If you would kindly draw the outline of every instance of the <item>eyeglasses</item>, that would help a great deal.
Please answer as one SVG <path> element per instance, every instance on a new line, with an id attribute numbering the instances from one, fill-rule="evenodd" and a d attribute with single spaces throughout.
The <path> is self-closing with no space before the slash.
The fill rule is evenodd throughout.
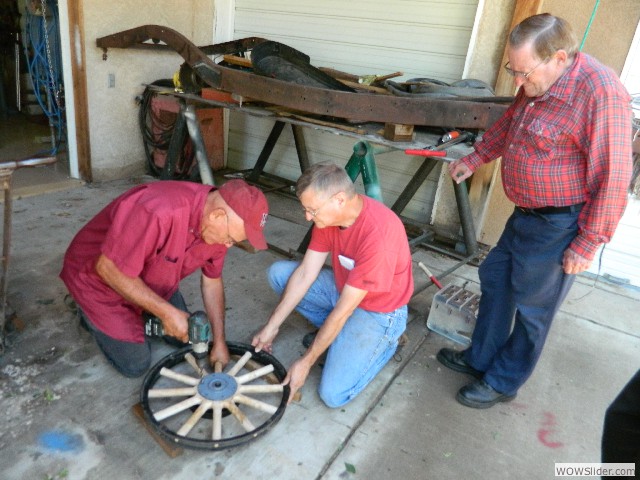
<path id="1" fill-rule="evenodd" d="M 309 214 L 312 218 L 316 217 L 320 209 L 324 207 L 335 195 L 336 194 L 333 194 L 324 201 L 318 208 L 314 209 L 314 210 L 303 207 L 303 210 L 305 214 Z"/>
<path id="2" fill-rule="evenodd" d="M 509 67 L 509 62 L 505 63 L 503 67 L 508 74 L 514 77 L 519 76 L 527 80 L 532 73 L 542 64 L 548 62 L 549 58 L 548 57 L 544 59 L 528 72 L 522 72 L 514 70 Z"/>

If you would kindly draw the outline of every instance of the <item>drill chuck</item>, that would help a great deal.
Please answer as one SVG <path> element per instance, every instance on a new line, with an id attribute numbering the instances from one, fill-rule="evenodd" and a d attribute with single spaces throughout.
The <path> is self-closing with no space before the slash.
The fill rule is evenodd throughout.
<path id="1" fill-rule="evenodd" d="M 189 341 L 192 345 L 193 353 L 199 358 L 206 356 L 208 350 L 210 331 L 210 325 L 206 313 L 202 311 L 196 311 L 188 317 L 188 333 Z M 164 336 L 164 332 L 162 324 L 159 318 L 150 315 L 146 318 L 145 325 L 145 335 L 151 337 L 160 337 Z"/>
<path id="2" fill-rule="evenodd" d="M 193 353 L 199 358 L 204 357 L 208 352 L 208 348 L 210 332 L 210 325 L 206 313 L 202 311 L 195 311 L 188 319 L 188 328 L 189 340 L 193 347 Z"/>

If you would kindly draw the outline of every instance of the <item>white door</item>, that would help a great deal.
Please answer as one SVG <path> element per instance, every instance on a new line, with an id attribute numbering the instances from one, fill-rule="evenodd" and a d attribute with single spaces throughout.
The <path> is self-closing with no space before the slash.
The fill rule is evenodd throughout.
<path id="1" fill-rule="evenodd" d="M 461 80 L 479 0 L 436 1 L 408 0 L 391 2 L 379 0 L 357 1 L 329 0 L 318 1 L 302 0 L 235 0 L 234 38 L 257 36 L 284 43 L 310 56 L 313 67 L 329 67 L 357 75 L 386 74 L 400 71 L 405 73 L 397 81 L 425 77 L 451 82 Z M 254 165 L 274 122 L 240 114 L 232 114 L 230 120 L 228 166 L 237 169 L 248 169 Z M 375 156 L 385 203 L 391 205 L 418 168 L 423 159 L 396 152 Z M 327 133 L 303 129 L 311 163 L 329 161 L 344 165 L 352 154 L 356 140 Z M 265 171 L 294 181 L 301 173 L 290 128 L 285 128 L 266 166 Z M 422 221 L 428 220 L 432 207 L 438 172 L 434 171 L 402 214 Z"/>
<path id="2" fill-rule="evenodd" d="M 626 210 L 611 241 L 604 249 L 599 250 L 589 272 L 595 274 L 599 274 L 608 277 L 614 281 L 640 287 L 640 229 L 640 199 L 631 196 Z M 639 22 L 634 38 L 621 78 L 630 93 L 635 97 L 640 97 L 640 24 Z M 634 111 L 636 119 L 636 126 L 640 128 L 640 108 L 636 107 Z M 635 105 L 640 105 L 637 101 Z"/>

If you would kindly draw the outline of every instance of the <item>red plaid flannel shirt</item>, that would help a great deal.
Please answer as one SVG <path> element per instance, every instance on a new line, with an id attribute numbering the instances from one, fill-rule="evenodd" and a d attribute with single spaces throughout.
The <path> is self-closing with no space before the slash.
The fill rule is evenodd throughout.
<path id="1" fill-rule="evenodd" d="M 485 132 L 481 141 L 475 144 L 475 152 L 464 158 L 464 162 L 472 171 L 482 164 L 502 156 L 501 171 L 504 190 L 508 198 L 519 206 L 529 208 L 549 206 L 565 206 L 585 202 L 579 217 L 579 233 L 570 246 L 573 251 L 588 259 L 592 260 L 600 244 L 609 242 L 625 209 L 632 166 L 632 122 L 631 97 L 612 70 L 602 65 L 589 55 L 578 53 L 571 68 L 543 95 L 535 98 L 527 98 L 521 88 L 514 102 L 501 118 Z"/>

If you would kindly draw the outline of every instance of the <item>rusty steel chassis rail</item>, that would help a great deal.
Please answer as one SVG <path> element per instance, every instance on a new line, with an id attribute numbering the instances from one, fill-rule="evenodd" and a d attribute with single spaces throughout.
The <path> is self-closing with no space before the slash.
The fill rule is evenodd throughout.
<path id="1" fill-rule="evenodd" d="M 145 25 L 96 39 L 96 45 L 104 50 L 103 59 L 107 59 L 107 48 L 132 48 L 156 50 L 172 49 L 183 57 L 185 61 L 204 85 L 259 101 L 314 114 L 348 119 L 355 122 L 376 122 L 438 127 L 485 130 L 503 114 L 508 105 L 503 103 L 494 103 L 486 99 L 446 99 L 418 96 L 414 97 L 344 92 L 295 84 L 216 64 L 209 56 L 246 52 L 266 39 L 254 37 L 202 47 L 198 47 L 181 34 L 169 28 L 156 25 Z"/>
<path id="2" fill-rule="evenodd" d="M 55 163 L 57 157 L 49 156 L 24 159 L 14 161 L 0 162 L 0 182 L 4 191 L 4 212 L 2 258 L 2 276 L 0 280 L 0 356 L 5 352 L 5 331 L 7 308 L 7 304 L 6 300 L 8 287 L 8 282 L 7 278 L 10 254 L 11 235 L 12 225 L 11 218 L 12 210 L 11 182 L 13 173 L 17 168 L 32 167 Z"/>

